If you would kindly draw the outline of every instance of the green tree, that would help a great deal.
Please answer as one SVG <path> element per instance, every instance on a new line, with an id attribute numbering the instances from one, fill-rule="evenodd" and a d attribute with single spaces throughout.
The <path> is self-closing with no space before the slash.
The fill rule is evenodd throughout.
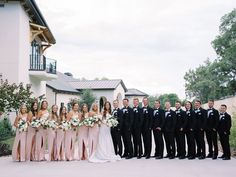
<path id="1" fill-rule="evenodd" d="M 32 101 L 33 101 L 31 87 L 28 85 L 24 86 L 22 82 L 18 85 L 14 83 L 13 84 L 9 84 L 7 80 L 3 81 L 2 79 L 0 82 L 0 111 L 5 112 L 10 112 L 15 111 L 17 112 L 21 104 L 24 103 L 29 107 Z"/>
<path id="2" fill-rule="evenodd" d="M 164 105 L 166 101 L 169 101 L 171 104 L 171 106 L 175 106 L 175 102 L 180 100 L 177 94 L 173 93 L 169 93 L 171 94 L 163 94 L 158 97 L 158 101 L 159 99 L 161 103 L 161 105 L 164 109 Z"/>

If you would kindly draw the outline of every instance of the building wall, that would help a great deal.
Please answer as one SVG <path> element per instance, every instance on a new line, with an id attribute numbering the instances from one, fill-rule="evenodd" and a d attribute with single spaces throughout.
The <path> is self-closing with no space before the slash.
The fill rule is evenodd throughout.
<path id="1" fill-rule="evenodd" d="M 236 96 L 233 96 L 231 97 L 219 100 L 214 101 L 214 105 L 215 109 L 219 110 L 221 104 L 226 104 L 227 106 L 227 112 L 232 115 L 236 113 Z M 203 104 L 203 108 L 207 109 L 208 108 L 208 104 L 206 103 L 207 104 Z"/>
<path id="2" fill-rule="evenodd" d="M 65 93 L 58 93 L 54 92 L 51 88 L 47 87 L 46 88 L 46 98 L 49 104 L 49 106 L 51 106 L 55 104 L 59 106 L 60 108 L 61 103 L 64 103 L 65 106 L 67 106 L 67 102 L 68 104 L 71 98 L 75 98 L 79 99 L 81 98 L 80 95 Z"/>

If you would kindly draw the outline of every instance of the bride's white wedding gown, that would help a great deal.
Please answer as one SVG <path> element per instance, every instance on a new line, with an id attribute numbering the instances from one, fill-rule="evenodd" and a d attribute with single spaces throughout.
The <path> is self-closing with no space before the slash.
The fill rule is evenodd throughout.
<path id="1" fill-rule="evenodd" d="M 121 160 L 121 157 L 119 155 L 115 155 L 112 138 L 111 135 L 110 131 L 110 127 L 109 127 L 104 123 L 105 121 L 104 119 L 103 122 L 100 127 L 98 138 L 98 142 L 97 147 L 94 153 L 90 156 L 89 161 L 90 162 L 98 163 L 111 162 L 117 161 Z"/>

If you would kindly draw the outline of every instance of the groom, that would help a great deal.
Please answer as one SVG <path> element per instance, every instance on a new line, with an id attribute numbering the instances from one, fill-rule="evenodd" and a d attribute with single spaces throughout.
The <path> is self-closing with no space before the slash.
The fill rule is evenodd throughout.
<path id="1" fill-rule="evenodd" d="M 114 100 L 113 102 L 113 106 L 114 108 L 112 112 L 112 116 L 116 118 L 119 123 L 118 124 L 116 127 L 112 127 L 111 130 L 111 132 L 114 148 L 116 156 L 117 154 L 121 156 L 122 156 L 122 146 L 121 135 L 122 119 L 122 112 L 118 106 L 118 100 Z"/>

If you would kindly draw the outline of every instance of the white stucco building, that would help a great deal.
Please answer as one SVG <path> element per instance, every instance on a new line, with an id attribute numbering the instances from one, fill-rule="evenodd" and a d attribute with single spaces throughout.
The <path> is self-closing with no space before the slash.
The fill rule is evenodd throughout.
<path id="1" fill-rule="evenodd" d="M 45 51 L 52 45 L 56 43 L 55 39 L 46 22 L 42 14 L 39 9 L 34 0 L 9 0 L 5 1 L 0 1 L 0 25 L 1 29 L 0 38 L 0 77 L 5 80 L 6 79 L 11 83 L 15 83 L 19 84 L 21 81 L 25 84 L 30 84 L 34 95 L 36 97 L 46 93 L 46 81 L 58 78 L 57 77 L 56 72 L 56 60 L 50 59 L 45 56 Z"/>
<path id="2" fill-rule="evenodd" d="M 140 106 L 142 105 L 142 101 L 144 97 L 148 97 L 148 94 L 145 93 L 139 90 L 134 88 L 130 88 L 130 90 L 129 88 L 125 94 L 125 97 L 129 99 L 130 100 L 130 104 L 132 104 L 132 101 L 134 98 L 138 98 L 139 100 Z"/>

